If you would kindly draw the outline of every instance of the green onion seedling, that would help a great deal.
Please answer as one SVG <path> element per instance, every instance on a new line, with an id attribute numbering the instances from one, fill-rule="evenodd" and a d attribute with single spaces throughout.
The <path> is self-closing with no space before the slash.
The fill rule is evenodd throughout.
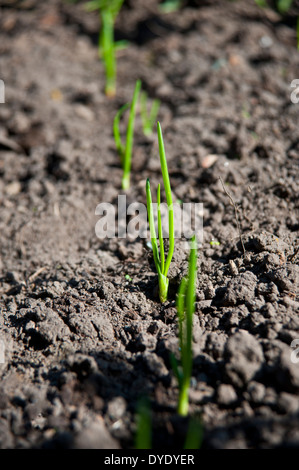
<path id="1" fill-rule="evenodd" d="M 177 308 L 179 335 L 180 364 L 172 353 L 170 356 L 171 364 L 178 382 L 179 390 L 178 406 L 177 411 L 180 416 L 188 416 L 189 400 L 189 392 L 193 361 L 192 354 L 192 342 L 193 316 L 195 309 L 196 276 L 197 270 L 197 245 L 195 235 L 191 240 L 191 248 L 190 252 L 188 272 L 187 276 L 182 279 L 177 296 Z"/>
<path id="2" fill-rule="evenodd" d="M 108 97 L 112 97 L 115 96 L 116 90 L 116 60 L 115 55 L 116 45 L 114 41 L 114 26 L 116 18 L 120 10 L 124 0 L 92 0 L 86 3 L 86 7 L 87 11 L 92 11 L 99 10 L 99 12 L 101 23 L 101 28 L 99 36 L 99 57 L 103 59 L 105 70 L 106 79 L 105 92 Z"/>
<path id="3" fill-rule="evenodd" d="M 121 107 L 117 113 L 114 119 L 113 126 L 113 130 L 116 147 L 118 153 L 120 157 L 122 169 L 123 169 L 122 185 L 122 189 L 127 190 L 130 186 L 130 179 L 131 167 L 132 153 L 133 143 L 134 127 L 137 103 L 139 94 L 141 87 L 141 81 L 137 79 L 131 103 L 128 103 Z M 120 120 L 126 109 L 130 108 L 129 116 L 126 134 L 126 140 L 125 144 L 122 143 L 120 131 Z"/>
<path id="4" fill-rule="evenodd" d="M 203 425 L 201 420 L 199 417 L 195 416 L 190 418 L 187 434 L 184 446 L 184 449 L 189 450 L 194 449 L 192 450 L 198 449 L 200 448 L 202 443 L 203 437 Z"/>
<path id="5" fill-rule="evenodd" d="M 153 127 L 156 120 L 157 116 L 160 106 L 160 100 L 156 99 L 153 102 L 150 110 L 148 114 L 147 107 L 147 103 L 148 97 L 147 93 L 144 90 L 141 94 L 140 105 L 140 110 L 143 128 L 143 131 L 146 136 L 151 135 L 153 131 Z"/>
<path id="6" fill-rule="evenodd" d="M 159 149 L 161 169 L 168 209 L 169 239 L 169 247 L 166 261 L 165 259 L 163 233 L 161 215 L 161 206 L 160 184 L 158 185 L 157 194 L 158 235 L 160 250 L 160 255 L 159 253 L 155 223 L 151 192 L 149 179 L 147 179 L 146 186 L 147 207 L 151 241 L 153 252 L 154 261 L 158 275 L 159 291 L 160 299 L 162 303 L 167 300 L 169 283 L 167 276 L 174 250 L 174 223 L 173 206 L 171 190 L 164 145 L 161 127 L 158 121 L 157 126 Z"/>
<path id="7" fill-rule="evenodd" d="M 134 449 L 152 449 L 152 438 L 153 434 L 152 423 L 152 413 L 149 398 L 146 396 L 139 398 L 137 405 L 135 421 L 136 425 L 136 429 L 134 443 Z M 195 415 L 190 418 L 183 448 L 186 450 L 195 450 L 200 448 L 203 440 L 203 426 L 200 417 Z"/>
<path id="8" fill-rule="evenodd" d="M 137 410 L 136 423 L 137 427 L 135 437 L 135 449 L 151 449 L 152 443 L 152 419 L 150 405 L 148 397 L 143 397 L 138 401 Z"/>

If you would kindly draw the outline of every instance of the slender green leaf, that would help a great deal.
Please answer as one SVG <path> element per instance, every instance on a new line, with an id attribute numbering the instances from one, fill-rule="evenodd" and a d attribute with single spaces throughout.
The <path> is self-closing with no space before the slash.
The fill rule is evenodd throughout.
<path id="1" fill-rule="evenodd" d="M 189 424 L 186 438 L 184 446 L 184 449 L 189 450 L 193 449 L 195 450 L 200 448 L 202 443 L 203 437 L 203 425 L 201 419 L 198 417 L 191 417 L 190 420 Z"/>
<path id="2" fill-rule="evenodd" d="M 169 357 L 171 366 L 175 376 L 177 378 L 178 382 L 179 384 L 181 380 L 181 375 L 179 371 L 178 364 L 178 362 L 175 356 L 171 351 Z"/>
<path id="3" fill-rule="evenodd" d="M 158 224 L 158 233 L 160 249 L 161 270 L 162 273 L 164 273 L 165 256 L 164 251 L 164 246 L 162 228 L 161 213 L 161 209 L 160 207 L 161 203 L 160 188 L 160 184 L 158 184 L 157 195 L 157 204 Z"/>
<path id="4" fill-rule="evenodd" d="M 85 8 L 86 10 L 90 12 L 98 10 L 101 12 L 106 11 L 108 11 L 112 13 L 114 17 L 117 15 L 124 1 L 125 0 L 91 0 L 86 3 Z"/>
<path id="5" fill-rule="evenodd" d="M 115 54 L 116 46 L 114 42 L 114 23 L 124 0 L 90 0 L 85 5 L 85 9 L 90 12 L 98 10 L 101 21 L 101 27 L 99 35 L 98 50 L 99 57 L 103 60 L 105 71 L 106 80 L 105 89 L 106 96 L 112 97 L 115 95 L 116 89 L 116 59 Z"/>
<path id="6" fill-rule="evenodd" d="M 144 90 L 141 94 L 140 105 L 140 110 L 143 128 L 143 131 L 145 135 L 151 135 L 152 133 L 153 126 L 155 121 L 160 107 L 160 100 L 156 99 L 153 101 L 149 114 L 147 111 L 147 102 L 148 96 L 147 94 Z"/>
<path id="7" fill-rule="evenodd" d="M 118 111 L 114 119 L 113 124 L 113 128 L 114 138 L 116 146 L 117 151 L 120 157 L 122 166 L 123 166 L 123 163 L 125 151 L 125 145 L 122 143 L 120 129 L 120 120 L 122 116 L 126 110 L 130 105 L 130 103 L 127 103 L 121 107 Z"/>
<path id="8" fill-rule="evenodd" d="M 133 144 L 134 128 L 136 109 L 139 93 L 141 86 L 141 81 L 137 80 L 134 91 L 133 96 L 131 103 L 123 105 L 118 111 L 115 116 L 113 123 L 113 131 L 116 148 L 119 154 L 123 171 L 122 184 L 122 189 L 128 189 L 130 185 L 131 164 Z M 120 120 L 124 113 L 130 106 L 130 109 L 126 133 L 126 137 L 125 144 L 122 142 L 120 130 Z"/>
<path id="9" fill-rule="evenodd" d="M 174 249 L 174 222 L 173 205 L 172 198 L 171 189 L 168 170 L 165 152 L 163 137 L 160 123 L 158 121 L 157 126 L 158 137 L 160 160 L 161 168 L 166 198 L 168 209 L 169 233 L 169 247 L 164 269 L 163 273 L 166 277 L 167 275 L 173 255 Z"/>
<path id="10" fill-rule="evenodd" d="M 154 100 L 151 107 L 149 116 L 148 121 L 149 122 L 148 126 L 151 128 L 153 127 L 154 123 L 156 120 L 157 115 L 160 108 L 160 100 L 158 99 L 154 99 Z"/>
<path id="11" fill-rule="evenodd" d="M 115 96 L 116 80 L 116 63 L 114 43 L 114 20 L 113 15 L 109 9 L 104 9 L 101 11 L 102 27 L 100 32 L 99 41 L 99 56 L 102 56 L 105 68 L 106 82 L 105 88 L 105 92 L 107 96 Z"/>
<path id="12" fill-rule="evenodd" d="M 158 254 L 156 232 L 154 226 L 154 221 L 153 212 L 150 208 L 152 203 L 149 181 L 147 181 L 146 185 L 148 216 L 150 226 L 154 257 L 155 262 L 158 274 L 159 292 L 160 299 L 162 303 L 166 301 L 168 294 L 169 280 L 167 277 L 169 266 L 173 255 L 174 247 L 174 231 L 173 210 L 171 190 L 166 159 L 161 128 L 160 124 L 157 122 L 159 148 L 160 160 L 162 174 L 168 209 L 169 231 L 169 248 L 167 257 L 165 262 L 163 235 L 160 205 L 161 201 L 160 188 L 159 184 L 157 193 L 158 205 L 158 233 L 160 248 L 161 262 Z"/>
<path id="13" fill-rule="evenodd" d="M 152 443 L 152 419 L 149 399 L 146 397 L 144 397 L 139 400 L 137 408 L 137 418 L 136 416 L 137 428 L 135 438 L 135 449 L 151 449 Z"/>
<path id="14" fill-rule="evenodd" d="M 147 209 L 148 213 L 148 217 L 150 229 L 150 234 L 153 252 L 154 261 L 158 275 L 159 277 L 161 274 L 161 270 L 157 240 L 155 226 L 153 207 L 152 200 L 150 185 L 149 179 L 147 179 L 146 186 Z"/>
<path id="15" fill-rule="evenodd" d="M 181 416 L 186 416 L 188 412 L 189 394 L 190 381 L 192 372 L 192 364 L 193 360 L 192 355 L 192 342 L 193 320 L 193 316 L 195 309 L 195 302 L 197 263 L 197 245 L 195 236 L 193 236 L 191 240 L 191 246 L 189 258 L 188 273 L 187 277 L 182 279 L 178 292 L 176 305 L 177 309 L 179 332 L 180 358 L 180 362 L 182 370 L 182 378 L 178 381 L 179 389 L 178 412 Z M 176 369 L 180 369 L 178 365 Z M 176 371 L 174 375 L 178 375 Z"/>
<path id="16" fill-rule="evenodd" d="M 141 87 L 141 81 L 137 79 L 135 86 L 133 97 L 131 104 L 126 137 L 126 142 L 123 168 L 124 172 L 123 177 L 123 189 L 128 189 L 130 183 L 130 179 L 131 163 L 133 143 L 134 129 L 135 118 L 136 112 L 136 108 Z"/>

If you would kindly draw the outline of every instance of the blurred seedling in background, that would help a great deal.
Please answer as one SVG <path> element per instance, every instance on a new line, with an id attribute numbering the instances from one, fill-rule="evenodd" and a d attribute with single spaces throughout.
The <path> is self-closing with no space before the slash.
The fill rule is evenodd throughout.
<path id="1" fill-rule="evenodd" d="M 287 12 L 291 8 L 293 1 L 294 0 L 278 0 L 276 3 L 277 8 L 279 12 L 283 14 Z"/>
<path id="2" fill-rule="evenodd" d="M 173 371 L 177 379 L 179 388 L 178 408 L 177 409 L 179 415 L 184 416 L 188 416 L 189 402 L 189 392 L 193 361 L 192 348 L 193 316 L 195 309 L 196 281 L 197 273 L 197 245 L 195 235 L 191 238 L 191 246 L 189 258 L 188 275 L 182 279 L 177 296 L 177 310 L 178 320 L 180 361 L 178 361 L 172 352 L 170 358 Z"/>
<path id="3" fill-rule="evenodd" d="M 201 446 L 203 438 L 203 425 L 201 420 L 200 417 L 195 416 L 194 418 L 193 415 L 190 419 L 187 433 L 185 441 L 184 449 L 189 450 L 194 449 L 199 449 Z"/>
<path id="4" fill-rule="evenodd" d="M 169 246 L 167 258 L 165 259 L 164 245 L 161 212 L 161 203 L 160 184 L 158 185 L 157 196 L 158 235 L 160 252 L 158 246 L 153 207 L 150 183 L 149 179 L 147 179 L 146 186 L 147 207 L 150 230 L 151 243 L 153 252 L 154 261 L 158 275 L 159 291 L 159 296 L 162 303 L 167 300 L 169 283 L 167 276 L 170 264 L 173 256 L 174 248 L 174 221 L 173 206 L 171 190 L 164 145 L 161 127 L 158 121 L 157 126 L 159 149 L 161 169 L 168 209 Z"/>
<path id="5" fill-rule="evenodd" d="M 293 2 L 293 0 L 276 0 L 273 7 L 273 5 L 269 5 L 267 0 L 255 0 L 255 2 L 259 7 L 264 8 L 272 8 L 277 11 L 282 15 L 286 15 L 289 11 L 292 6 Z M 297 20 L 296 26 L 297 42 L 297 48 L 299 51 L 299 17 L 298 15 Z"/>
<path id="6" fill-rule="evenodd" d="M 133 143 L 134 129 L 136 110 L 139 94 L 141 87 L 141 81 L 137 80 L 136 82 L 132 100 L 131 103 L 128 103 L 121 107 L 117 113 L 114 119 L 113 126 L 113 130 L 116 147 L 118 153 L 120 157 L 122 169 L 123 169 L 122 185 L 122 189 L 127 190 L 130 186 L 130 180 L 131 166 Z M 124 113 L 129 107 L 130 109 L 128 123 L 127 127 L 125 144 L 122 143 L 121 135 L 120 130 L 120 120 Z"/>
<path id="7" fill-rule="evenodd" d="M 103 60 L 106 79 L 105 92 L 108 97 L 113 97 L 116 93 L 116 69 L 117 71 L 115 51 L 118 47 L 114 40 L 114 26 L 116 18 L 123 4 L 124 0 L 90 0 L 85 6 L 86 10 L 91 12 L 98 10 L 101 22 L 101 26 L 99 36 L 98 51 L 99 49 L 99 57 Z"/>
<path id="8" fill-rule="evenodd" d="M 177 11 L 182 5 L 182 0 L 166 0 L 161 4 L 159 5 L 159 9 L 164 13 L 169 13 Z"/>
<path id="9" fill-rule="evenodd" d="M 137 407 L 136 420 L 135 449 L 151 449 L 152 445 L 152 416 L 149 399 L 146 397 L 142 397 L 138 402 Z"/>
<path id="10" fill-rule="evenodd" d="M 275 5 L 275 7 L 279 13 L 283 14 L 287 12 L 290 8 L 292 6 L 293 0 L 276 0 Z M 259 7 L 264 8 L 270 7 L 267 0 L 255 0 L 255 2 Z"/>
<path id="11" fill-rule="evenodd" d="M 135 419 L 136 426 L 135 439 L 135 449 L 152 449 L 153 433 L 153 420 L 149 397 L 143 397 L 138 400 Z M 203 425 L 199 416 L 192 416 L 188 421 L 188 426 L 183 447 L 186 450 L 195 450 L 201 447 L 203 436 Z"/>
<path id="12" fill-rule="evenodd" d="M 142 121 L 143 131 L 146 136 L 152 135 L 153 131 L 153 127 L 155 122 L 159 111 L 160 105 L 160 100 L 156 99 L 155 98 L 153 102 L 149 112 L 148 111 L 148 96 L 147 94 L 144 90 L 141 94 L 140 103 L 140 112 Z"/>

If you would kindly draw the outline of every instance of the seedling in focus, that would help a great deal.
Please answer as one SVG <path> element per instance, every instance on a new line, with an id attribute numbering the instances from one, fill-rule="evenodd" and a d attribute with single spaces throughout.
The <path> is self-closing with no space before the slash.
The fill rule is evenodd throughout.
<path id="1" fill-rule="evenodd" d="M 174 250 L 174 223 L 173 206 L 171 190 L 164 145 L 161 127 L 158 121 L 157 126 L 160 160 L 162 174 L 168 209 L 169 246 L 167 258 L 165 259 L 164 245 L 162 225 L 161 214 L 161 205 L 160 184 L 158 185 L 157 194 L 158 235 L 160 252 L 159 252 L 156 232 L 152 199 L 149 179 L 147 179 L 146 186 L 147 207 L 151 241 L 153 252 L 154 261 L 158 275 L 159 291 L 160 299 L 162 303 L 167 300 L 169 283 L 167 276 Z"/>

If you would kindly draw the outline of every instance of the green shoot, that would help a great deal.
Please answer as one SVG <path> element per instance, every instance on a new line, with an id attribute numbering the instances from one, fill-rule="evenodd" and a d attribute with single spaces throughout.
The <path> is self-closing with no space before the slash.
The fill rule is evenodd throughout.
<path id="1" fill-rule="evenodd" d="M 116 148 L 121 160 L 121 164 L 123 164 L 123 162 L 125 151 L 125 144 L 124 146 L 121 139 L 120 130 L 120 122 L 121 118 L 125 111 L 129 108 L 130 104 L 131 103 L 127 103 L 120 108 L 115 116 L 113 123 L 113 130 L 116 147 Z"/>
<path id="2" fill-rule="evenodd" d="M 151 135 L 152 133 L 153 126 L 156 120 L 157 115 L 160 107 L 160 100 L 156 99 L 154 100 L 151 108 L 149 112 L 149 114 L 147 110 L 147 101 L 148 97 L 146 92 L 144 90 L 141 94 L 140 105 L 140 109 L 143 128 L 143 131 L 146 136 Z"/>
<path id="3" fill-rule="evenodd" d="M 166 1 L 159 6 L 160 10 L 164 13 L 169 13 L 177 11 L 181 6 L 182 2 L 181 0 L 164 0 Z"/>
<path id="4" fill-rule="evenodd" d="M 267 8 L 268 6 L 267 1 L 265 0 L 255 0 L 255 3 L 261 8 Z"/>
<path id="5" fill-rule="evenodd" d="M 167 276 L 174 250 L 174 223 L 173 206 L 170 183 L 162 133 L 160 124 L 158 121 L 157 126 L 159 149 L 161 169 L 168 209 L 169 237 L 169 246 L 167 258 L 165 259 L 161 214 L 160 184 L 159 183 L 157 193 L 158 219 L 158 234 L 160 249 L 160 255 L 159 252 L 155 225 L 151 191 L 149 179 L 147 179 L 146 186 L 147 207 L 150 230 L 151 244 L 152 244 L 154 261 L 158 275 L 159 291 L 160 300 L 163 304 L 167 299 L 169 283 Z"/>
<path id="6" fill-rule="evenodd" d="M 282 14 L 286 13 L 290 8 L 292 6 L 293 0 L 278 0 L 277 3 L 277 7 L 278 11 Z"/>
<path id="7" fill-rule="evenodd" d="M 92 11 L 99 10 L 99 13 L 101 21 L 101 28 L 99 36 L 99 57 L 103 59 L 106 79 L 105 92 L 108 97 L 112 97 L 115 96 L 116 90 L 116 60 L 115 55 L 116 45 L 114 41 L 114 27 L 115 21 L 124 0 L 91 0 L 86 5 L 87 11 Z"/>
<path id="8" fill-rule="evenodd" d="M 196 276 L 197 268 L 197 248 L 195 236 L 191 238 L 191 247 L 189 261 L 188 275 L 182 279 L 177 296 L 177 307 L 179 334 L 180 365 L 172 353 L 170 357 L 173 370 L 178 381 L 179 391 L 178 407 L 177 410 L 179 415 L 184 416 L 188 416 L 189 402 L 189 392 L 193 361 L 192 356 L 192 340 L 193 316 L 195 309 Z"/>
<path id="9" fill-rule="evenodd" d="M 136 418 L 137 426 L 135 438 L 135 449 L 151 449 L 152 443 L 152 419 L 149 401 L 145 396 L 139 400 L 137 407 L 137 414 Z"/>
<path id="10" fill-rule="evenodd" d="M 215 240 L 211 240 L 210 243 L 211 246 L 220 246 L 220 242 Z"/>
<path id="11" fill-rule="evenodd" d="M 135 440 L 134 445 L 134 449 L 152 449 L 152 438 L 153 434 L 152 423 L 152 414 L 148 397 L 143 397 L 138 400 L 135 420 L 136 424 Z M 200 448 L 203 440 L 203 425 L 199 415 L 190 417 L 183 448 L 186 450 L 195 450 Z"/>
<path id="12" fill-rule="evenodd" d="M 203 437 L 203 426 L 201 421 L 199 417 L 191 417 L 190 420 L 186 437 L 184 447 L 184 449 L 189 450 L 194 449 L 192 450 L 198 449 L 202 446 L 201 445 Z"/>
<path id="13" fill-rule="evenodd" d="M 130 186 L 130 182 L 131 164 L 133 143 L 134 127 L 137 103 L 139 94 L 141 87 L 141 81 L 137 79 L 131 103 L 132 104 L 128 103 L 121 107 L 117 113 L 114 119 L 113 126 L 113 130 L 116 147 L 118 153 L 120 157 L 122 169 L 123 169 L 122 185 L 122 189 L 127 190 Z M 122 142 L 120 132 L 120 120 L 126 109 L 130 108 L 130 110 L 126 135 L 126 141 L 124 145 Z"/>

